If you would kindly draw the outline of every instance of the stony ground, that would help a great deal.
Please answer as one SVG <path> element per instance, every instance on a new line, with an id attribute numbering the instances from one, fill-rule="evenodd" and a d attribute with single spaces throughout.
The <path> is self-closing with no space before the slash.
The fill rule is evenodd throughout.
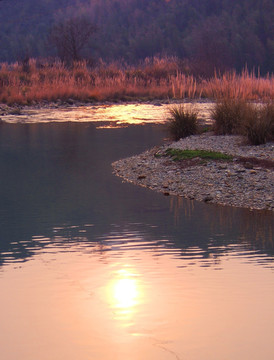
<path id="1" fill-rule="evenodd" d="M 216 136 L 209 133 L 201 135 L 195 135 L 161 147 L 152 149 L 142 154 L 121 160 L 113 163 L 114 172 L 126 180 L 138 185 L 150 188 L 168 195 L 177 195 L 201 201 L 254 209 L 266 209 L 274 211 L 274 143 L 257 146 L 251 146 L 243 143 L 242 136 Z M 166 148 L 193 149 L 219 151 L 233 156 L 233 161 L 202 161 L 198 159 L 174 161 L 164 155 Z"/>

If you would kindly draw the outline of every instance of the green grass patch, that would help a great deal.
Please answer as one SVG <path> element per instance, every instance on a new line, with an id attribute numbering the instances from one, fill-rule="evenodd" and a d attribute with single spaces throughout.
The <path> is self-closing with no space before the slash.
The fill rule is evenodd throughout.
<path id="1" fill-rule="evenodd" d="M 174 149 L 170 148 L 166 150 L 165 155 L 170 157 L 175 161 L 197 158 L 208 160 L 226 160 L 230 161 L 234 158 L 230 155 L 224 154 L 225 153 L 211 151 L 203 150 L 186 150 Z"/>

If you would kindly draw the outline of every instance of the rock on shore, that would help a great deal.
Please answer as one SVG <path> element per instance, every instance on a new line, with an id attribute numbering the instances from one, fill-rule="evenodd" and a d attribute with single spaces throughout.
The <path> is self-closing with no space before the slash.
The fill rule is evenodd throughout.
<path id="1" fill-rule="evenodd" d="M 209 133 L 201 135 L 195 135 L 167 145 L 149 150 L 139 155 L 117 161 L 112 164 L 115 174 L 132 183 L 161 192 L 166 195 L 177 195 L 200 201 L 253 209 L 266 209 L 274 211 L 274 143 L 257 146 L 245 145 L 241 136 L 216 136 Z M 233 161 L 220 161 L 210 160 L 203 163 L 199 159 L 175 161 L 165 156 L 161 156 L 167 148 L 210 150 L 233 155 Z"/>

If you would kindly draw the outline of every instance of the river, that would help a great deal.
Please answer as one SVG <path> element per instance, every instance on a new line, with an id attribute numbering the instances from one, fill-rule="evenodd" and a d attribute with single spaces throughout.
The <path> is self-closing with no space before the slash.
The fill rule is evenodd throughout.
<path id="1" fill-rule="evenodd" d="M 0 339 L 1 359 L 6 360 L 157 360 L 179 359 L 184 360 L 244 360 L 272 359 L 274 355 L 273 335 L 274 331 L 274 273 L 273 216 L 271 212 L 253 211 L 207 204 L 171 196 L 167 197 L 153 191 L 126 183 L 112 174 L 111 162 L 135 154 L 162 143 L 166 135 L 164 127 L 149 120 L 157 116 L 163 120 L 162 107 L 153 106 L 153 113 L 139 105 L 141 122 L 147 117 L 147 125 L 127 125 L 123 111 L 129 116 L 133 110 L 122 106 L 107 107 L 112 114 L 104 117 L 95 110 L 88 120 L 74 109 L 61 111 L 60 120 L 66 113 L 66 121 L 51 122 L 57 117 L 58 109 L 48 109 L 41 112 L 42 120 L 35 111 L 10 118 L 8 123 L 0 124 L 0 323 Z M 70 114 L 74 121 L 68 122 Z"/>

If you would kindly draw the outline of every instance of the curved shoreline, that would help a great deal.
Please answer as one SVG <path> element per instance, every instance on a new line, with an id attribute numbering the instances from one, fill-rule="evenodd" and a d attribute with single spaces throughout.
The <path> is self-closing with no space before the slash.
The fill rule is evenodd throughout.
<path id="1" fill-rule="evenodd" d="M 167 145 L 151 149 L 139 155 L 117 161 L 112 164 L 115 174 L 132 183 L 161 192 L 165 195 L 176 195 L 195 200 L 224 205 L 253 209 L 274 211 L 274 142 L 258 146 L 243 145 L 243 139 L 239 136 L 216 136 L 208 133 L 201 135 L 195 135 Z M 219 151 L 233 156 L 233 162 L 211 160 L 203 163 L 199 161 L 172 161 L 169 157 L 161 156 L 167 148 Z"/>

